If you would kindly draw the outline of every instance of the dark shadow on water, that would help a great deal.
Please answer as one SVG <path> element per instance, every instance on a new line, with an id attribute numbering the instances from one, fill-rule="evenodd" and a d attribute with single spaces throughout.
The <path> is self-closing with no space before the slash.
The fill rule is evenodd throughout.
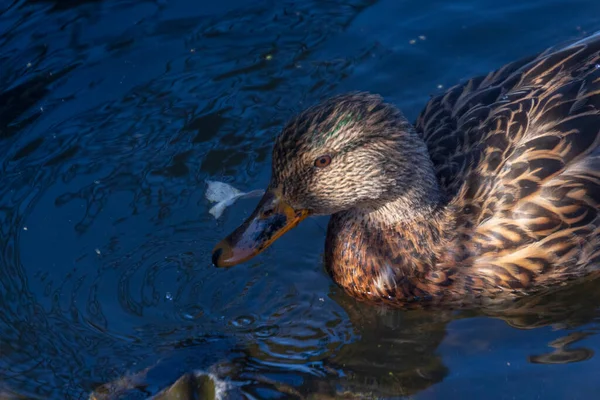
<path id="1" fill-rule="evenodd" d="M 20 118 L 50 92 L 51 86 L 54 83 L 77 67 L 78 66 L 74 65 L 55 72 L 50 74 L 42 74 L 15 87 L 0 93 L 0 140 L 9 138 L 32 123 L 41 115 L 40 109 L 25 118 Z M 27 153 L 19 153 L 16 157 L 24 157 Z"/>
<path id="2" fill-rule="evenodd" d="M 231 383 L 231 398 L 290 398 L 294 399 L 375 398 L 395 398 L 412 396 L 444 380 L 449 371 L 438 348 L 445 338 L 447 325 L 455 321 L 466 320 L 483 316 L 501 319 L 511 326 L 523 330 L 541 329 L 551 326 L 565 334 L 547 344 L 550 349 L 547 353 L 527 355 L 527 362 L 534 364 L 564 364 L 582 362 L 594 357 L 594 351 L 575 343 L 596 333 L 589 326 L 600 318 L 600 281 L 583 282 L 557 291 L 542 294 L 499 306 L 492 310 L 449 311 L 395 310 L 372 306 L 350 298 L 334 287 L 329 295 L 346 311 L 355 331 L 356 340 L 342 346 L 330 357 L 307 364 L 310 368 L 292 368 L 296 360 L 287 366 L 268 362 L 257 346 L 239 346 L 230 353 L 231 359 L 214 364 L 209 371 Z M 154 378 L 145 370 L 110 383 L 111 388 L 127 385 L 130 391 L 148 390 L 148 383 L 153 381 L 155 390 L 162 387 L 156 382 L 174 382 L 178 377 L 173 372 L 181 361 L 181 356 L 165 358 L 153 371 Z M 295 354 L 294 346 L 280 349 L 280 353 Z M 174 347 L 187 347 L 191 344 L 179 343 Z M 106 386 L 99 391 L 106 393 Z"/>
<path id="3" fill-rule="evenodd" d="M 57 12 L 73 8 L 79 7 L 86 4 L 99 3 L 104 0 L 28 0 L 28 3 L 34 4 L 38 3 L 43 4 L 47 4 L 52 5 L 52 11 Z"/>

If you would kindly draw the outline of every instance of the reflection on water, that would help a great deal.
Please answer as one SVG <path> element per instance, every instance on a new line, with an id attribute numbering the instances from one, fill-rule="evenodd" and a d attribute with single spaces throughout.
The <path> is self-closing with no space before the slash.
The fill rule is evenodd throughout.
<path id="1" fill-rule="evenodd" d="M 578 299 L 582 293 L 599 293 L 599 282 L 588 282 L 553 293 L 548 293 L 502 306 L 502 310 L 470 311 L 401 311 L 383 308 L 377 309 L 349 298 L 333 287 L 329 297 L 342 306 L 352 325 L 353 337 L 347 338 L 344 345 L 332 341 L 323 331 L 306 330 L 306 323 L 291 324 L 284 332 L 278 331 L 255 342 L 251 341 L 231 351 L 228 358 L 210 366 L 212 374 L 225 377 L 235 384 L 229 389 L 232 396 L 252 395 L 256 398 L 350 398 L 410 396 L 441 382 L 452 372 L 444 361 L 444 352 L 439 350 L 441 344 L 461 353 L 467 359 L 490 351 L 513 326 L 518 326 L 523 332 L 517 335 L 509 334 L 515 342 L 504 345 L 519 347 L 528 330 L 549 328 L 557 333 L 555 339 L 545 342 L 534 335 L 530 341 L 538 347 L 524 352 L 516 362 L 536 364 L 567 364 L 590 360 L 595 351 L 577 342 L 594 338 L 597 304 L 600 304 L 600 294 Z M 493 333 L 483 331 L 453 328 L 454 322 L 469 321 L 478 316 L 489 316 L 503 319 L 508 325 L 493 327 L 498 331 Z M 110 383 L 109 388 L 146 390 L 151 378 L 147 376 L 148 369 Z M 248 335 L 256 335 L 251 317 L 243 317 L 230 323 L 239 327 Z M 152 371 L 172 368 L 182 361 L 175 357 L 168 357 Z M 180 342 L 173 347 L 191 345 Z M 510 368 L 510 360 L 502 366 Z M 106 385 L 99 393 L 107 393 Z M 546 336 L 547 332 L 539 332 L 540 337 Z M 336 321 L 327 323 L 333 328 Z M 319 347 L 326 353 L 318 353 Z M 476 377 L 482 371 L 474 371 Z"/>
<path id="2" fill-rule="evenodd" d="M 230 270 L 217 270 L 210 265 L 211 246 L 254 208 L 255 200 L 241 200 L 217 222 L 207 211 L 211 206 L 204 198 L 206 178 L 226 181 L 245 191 L 264 186 L 270 176 L 270 145 L 280 126 L 299 109 L 334 93 L 350 90 L 380 91 L 413 118 L 432 92 L 555 43 L 599 29 L 600 4 L 593 0 L 541 2 L 530 0 L 517 6 L 484 0 L 411 2 L 356 0 L 286 2 L 230 0 L 208 5 L 188 1 L 16 1 L 0 6 L 0 354 L 0 397 L 79 399 L 108 383 L 118 383 L 132 399 L 156 394 L 191 371 L 208 371 L 227 380 L 249 398 L 288 398 L 356 396 L 479 397 L 556 397 L 596 393 L 591 372 L 597 369 L 599 284 L 592 282 L 485 311 L 393 311 L 360 304 L 337 291 L 321 265 L 325 219 L 302 224 L 258 259 Z"/>

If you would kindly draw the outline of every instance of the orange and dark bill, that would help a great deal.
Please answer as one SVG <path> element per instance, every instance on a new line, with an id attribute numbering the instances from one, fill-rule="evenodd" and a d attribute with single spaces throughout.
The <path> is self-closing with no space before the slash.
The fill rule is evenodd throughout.
<path id="1" fill-rule="evenodd" d="M 227 267 L 236 265 L 248 260 L 260 253 L 286 232 L 294 227 L 310 214 L 308 210 L 295 210 L 281 199 L 280 191 L 276 189 L 269 189 L 265 194 L 251 216 L 246 221 L 227 237 L 217 244 L 212 253 L 212 263 L 218 267 Z"/>

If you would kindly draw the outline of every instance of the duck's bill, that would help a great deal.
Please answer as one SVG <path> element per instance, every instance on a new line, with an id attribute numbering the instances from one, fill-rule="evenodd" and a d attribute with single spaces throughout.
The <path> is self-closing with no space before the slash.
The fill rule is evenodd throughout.
<path id="1" fill-rule="evenodd" d="M 281 199 L 280 190 L 272 189 L 267 191 L 250 217 L 232 233 L 215 246 L 212 255 L 212 263 L 218 267 L 227 267 L 236 265 L 246 261 L 259 254 L 285 233 L 294 227 L 311 213 L 307 210 L 295 210 Z"/>

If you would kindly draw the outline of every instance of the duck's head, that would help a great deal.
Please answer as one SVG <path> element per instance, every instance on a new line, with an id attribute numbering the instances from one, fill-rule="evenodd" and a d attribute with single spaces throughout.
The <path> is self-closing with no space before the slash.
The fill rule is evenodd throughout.
<path id="1" fill-rule="evenodd" d="M 419 196 L 414 196 L 428 186 L 417 182 L 424 177 L 419 171 L 433 168 L 424 143 L 397 108 L 384 102 L 381 97 L 366 93 L 353 93 L 334 97 L 304 111 L 291 120 L 276 139 L 272 155 L 272 177 L 265 194 L 252 214 L 245 222 L 215 247 L 212 259 L 215 265 L 221 267 L 232 266 L 245 261 L 260 253 L 278 238 L 308 216 L 330 214 L 353 209 L 369 213 L 380 209 L 390 202 L 406 199 L 408 209 Z"/>

